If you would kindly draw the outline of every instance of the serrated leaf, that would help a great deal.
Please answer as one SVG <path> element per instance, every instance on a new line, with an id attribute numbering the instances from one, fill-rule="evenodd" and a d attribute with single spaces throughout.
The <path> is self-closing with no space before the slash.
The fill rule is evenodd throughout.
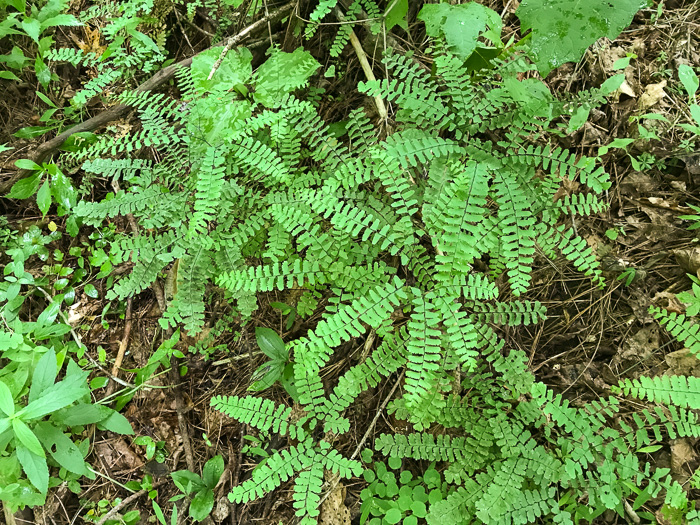
<path id="1" fill-rule="evenodd" d="M 41 30 L 51 27 L 60 26 L 82 26 L 83 24 L 72 15 L 68 14 L 60 14 L 55 16 L 41 22 Z"/>
<path id="2" fill-rule="evenodd" d="M 605 37 L 614 40 L 624 28 L 628 26 L 636 13 L 648 5 L 647 0 L 588 0 L 584 1 L 558 0 L 523 0 L 516 11 L 516 15 L 520 20 L 522 33 L 531 28 L 532 36 L 530 47 L 532 56 L 541 74 L 545 76 L 553 69 L 567 62 L 579 60 L 587 48 L 600 38 Z"/>
<path id="3" fill-rule="evenodd" d="M 39 186 L 41 174 L 37 172 L 28 177 L 21 179 L 14 184 L 6 197 L 14 199 L 24 199 L 28 198 L 36 192 Z"/>
<path id="4" fill-rule="evenodd" d="M 48 490 L 49 476 L 49 472 L 45 457 L 39 456 L 33 453 L 19 442 L 16 448 L 17 457 L 21 465 L 29 480 L 41 493 L 45 494 Z"/>
<path id="5" fill-rule="evenodd" d="M 229 51 L 211 79 L 208 78 L 214 65 L 221 55 L 221 50 L 217 48 L 211 48 L 193 57 L 192 63 L 190 68 L 195 88 L 203 92 L 211 91 L 217 86 L 226 86 L 231 87 L 238 84 L 243 84 L 247 82 L 252 74 L 252 54 L 245 48 Z"/>
<path id="6" fill-rule="evenodd" d="M 255 333 L 258 345 L 262 352 L 273 360 L 286 361 L 288 358 L 288 353 L 283 340 L 274 330 L 264 327 L 256 327 Z"/>
<path id="7" fill-rule="evenodd" d="M 21 26 L 25 33 L 37 43 L 39 42 L 39 38 L 41 31 L 41 24 L 38 19 L 29 18 L 21 22 Z"/>
<path id="8" fill-rule="evenodd" d="M 25 420 L 35 419 L 56 411 L 69 405 L 81 398 L 89 392 L 87 381 L 88 372 L 82 373 L 68 376 L 43 393 L 41 397 L 32 402 L 20 412 Z"/>
<path id="9" fill-rule="evenodd" d="M 501 46 L 500 37 L 502 22 L 498 13 L 476 2 L 471 2 L 462 5 L 436 4 L 429 4 L 424 6 L 417 17 L 425 22 L 427 34 L 435 38 L 444 37 L 452 52 L 464 59 L 468 58 L 474 51 L 477 45 L 479 37 L 483 35 L 495 45 Z"/>

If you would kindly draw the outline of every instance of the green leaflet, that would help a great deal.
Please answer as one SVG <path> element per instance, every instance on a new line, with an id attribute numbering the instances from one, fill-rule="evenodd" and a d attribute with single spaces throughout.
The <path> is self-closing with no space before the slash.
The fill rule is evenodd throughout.
<path id="1" fill-rule="evenodd" d="M 496 12 L 476 2 L 471 2 L 461 5 L 450 5 L 445 3 L 424 5 L 417 17 L 425 22 L 427 34 L 435 38 L 444 37 L 447 44 L 452 52 L 460 58 L 465 59 L 472 55 L 477 46 L 479 37 L 483 36 L 491 42 L 496 47 L 502 47 L 500 34 L 502 26 L 501 18 Z"/>
<path id="2" fill-rule="evenodd" d="M 628 26 L 636 12 L 649 5 L 648 0 L 617 0 L 613 2 L 606 0 L 522 0 L 515 14 L 520 19 L 522 32 L 532 29 L 531 51 L 540 73 L 545 76 L 553 69 L 567 62 L 579 60 L 586 48 L 603 36 L 614 40 L 624 28 Z"/>

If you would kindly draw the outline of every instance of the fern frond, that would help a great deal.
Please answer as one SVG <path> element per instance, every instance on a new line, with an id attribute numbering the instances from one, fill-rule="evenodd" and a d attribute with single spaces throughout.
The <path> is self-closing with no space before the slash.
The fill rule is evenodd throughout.
<path id="1" fill-rule="evenodd" d="M 700 335 L 697 334 L 700 332 L 700 324 L 692 321 L 686 315 L 667 311 L 658 307 L 652 306 L 649 311 L 659 322 L 661 326 L 665 326 L 668 331 L 688 348 L 689 352 L 694 355 L 700 355 Z"/>
<path id="2" fill-rule="evenodd" d="M 264 464 L 253 471 L 252 478 L 233 488 L 229 495 L 229 501 L 239 503 L 246 503 L 254 499 L 260 498 L 273 490 L 289 479 L 296 473 L 309 468 L 314 464 L 313 457 L 313 445 L 310 438 L 289 449 L 277 452 L 268 457 Z"/>
<path id="3" fill-rule="evenodd" d="M 622 393 L 641 399 L 646 399 L 650 402 L 658 402 L 666 404 L 673 404 L 683 408 L 700 409 L 700 379 L 692 376 L 669 376 L 649 377 L 643 376 L 638 379 L 624 379 L 617 388 Z"/>
<path id="4" fill-rule="evenodd" d="M 249 396 L 244 397 L 234 396 L 214 396 L 209 403 L 211 407 L 240 422 L 251 426 L 265 432 L 272 432 L 284 435 L 288 435 L 293 439 L 304 439 L 305 434 L 298 423 L 290 424 L 291 408 L 283 405 L 276 405 L 272 400 Z"/>

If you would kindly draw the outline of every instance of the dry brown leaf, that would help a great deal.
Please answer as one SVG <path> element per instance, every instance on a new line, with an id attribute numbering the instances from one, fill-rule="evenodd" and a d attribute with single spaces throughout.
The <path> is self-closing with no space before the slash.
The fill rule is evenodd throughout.
<path id="1" fill-rule="evenodd" d="M 639 99 L 638 104 L 639 109 L 643 111 L 652 107 L 659 103 L 666 95 L 664 89 L 667 84 L 667 80 L 663 80 L 656 84 L 651 84 L 647 85 L 644 92 Z"/>
<path id="2" fill-rule="evenodd" d="M 325 476 L 327 486 L 331 487 L 335 486 L 321 505 L 320 519 L 319 521 L 320 525 L 351 525 L 350 511 L 344 503 L 345 497 L 345 486 L 339 482 L 339 476 L 327 470 Z"/>
<path id="3" fill-rule="evenodd" d="M 642 328 L 631 337 L 630 337 L 623 343 L 622 350 L 617 357 L 621 360 L 630 359 L 637 360 L 641 360 L 649 358 L 655 350 L 659 349 L 659 330 L 657 325 L 650 325 L 652 326 Z"/>
<path id="4" fill-rule="evenodd" d="M 693 247 L 695 248 L 673 250 L 676 260 L 681 268 L 685 271 L 692 274 L 697 275 L 700 268 L 700 247 Z"/>
<path id="5" fill-rule="evenodd" d="M 685 464 L 695 459 L 696 455 L 690 442 L 687 438 L 680 438 L 671 441 L 671 470 L 673 475 L 687 477 L 688 473 L 682 468 Z"/>

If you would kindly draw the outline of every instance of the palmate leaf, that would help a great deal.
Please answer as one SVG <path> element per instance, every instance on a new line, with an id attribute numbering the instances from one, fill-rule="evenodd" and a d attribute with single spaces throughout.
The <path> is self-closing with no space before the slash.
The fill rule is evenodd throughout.
<path id="1" fill-rule="evenodd" d="M 569 61 L 578 61 L 587 47 L 603 36 L 614 40 L 625 27 L 629 25 L 634 15 L 641 9 L 649 5 L 648 0 L 523 0 L 515 13 L 521 23 L 521 31 L 532 29 L 531 52 L 541 74 L 545 76 L 553 69 Z"/>

